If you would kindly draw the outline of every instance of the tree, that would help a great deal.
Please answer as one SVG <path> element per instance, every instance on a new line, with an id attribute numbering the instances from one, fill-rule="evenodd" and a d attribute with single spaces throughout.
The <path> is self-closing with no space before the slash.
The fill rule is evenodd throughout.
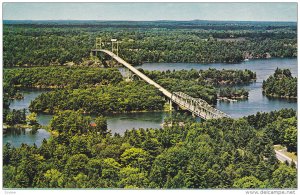
<path id="1" fill-rule="evenodd" d="M 30 187 L 30 179 L 27 173 L 23 171 L 17 171 L 17 174 L 15 176 L 16 186 L 14 187 L 22 188 L 26 188 Z"/>
<path id="2" fill-rule="evenodd" d="M 148 151 L 151 156 L 157 156 L 160 152 L 162 146 L 161 145 L 157 139 L 158 138 L 151 138 L 147 137 L 145 141 L 142 144 L 142 148 L 146 151 Z"/>
<path id="3" fill-rule="evenodd" d="M 120 164 L 118 162 L 111 158 L 107 158 L 103 160 L 102 167 L 102 178 L 106 180 L 107 182 L 107 187 L 111 187 L 116 186 L 117 181 L 119 181 L 120 168 Z"/>
<path id="4" fill-rule="evenodd" d="M 8 112 L 7 114 L 6 112 L 6 119 L 5 117 L 4 122 L 8 124 L 8 125 L 25 124 L 26 122 L 26 111 L 25 109 L 21 110 L 17 110 L 13 109 L 13 110 Z"/>
<path id="5" fill-rule="evenodd" d="M 88 157 L 84 154 L 76 154 L 72 156 L 67 160 L 67 161 L 64 172 L 68 174 L 67 175 L 71 176 L 75 176 L 79 174 L 80 173 L 85 173 L 86 171 L 86 165 L 88 162 Z"/>
<path id="6" fill-rule="evenodd" d="M 3 169 L 3 187 L 8 188 L 16 188 L 16 186 L 18 186 L 17 180 L 15 179 L 18 179 L 18 181 L 20 176 L 19 176 L 16 178 L 17 172 L 16 167 L 10 165 L 6 166 L 4 164 Z"/>
<path id="7" fill-rule="evenodd" d="M 271 182 L 273 187 L 276 188 L 296 188 L 297 186 L 297 170 L 291 167 L 284 164 L 281 164 L 278 169 L 275 170 L 272 175 L 272 179 Z"/>
<path id="8" fill-rule="evenodd" d="M 95 129 L 96 131 L 102 133 L 100 134 L 105 135 L 107 132 L 107 119 L 105 117 L 101 116 L 98 117 L 95 118 L 95 120 L 94 118 L 96 126 Z"/>
<path id="9" fill-rule="evenodd" d="M 73 177 L 74 183 L 74 187 L 77 188 L 85 188 L 89 187 L 89 180 L 88 176 L 82 173 L 79 173 L 77 176 Z"/>
<path id="10" fill-rule="evenodd" d="M 102 171 L 102 165 L 103 161 L 100 159 L 90 159 L 87 165 L 87 172 L 89 177 L 91 178 L 95 177 L 96 178 L 101 177 Z"/>
<path id="11" fill-rule="evenodd" d="M 56 169 L 49 169 L 51 170 L 47 170 L 45 174 L 44 172 L 44 176 L 45 180 L 42 182 L 47 185 L 45 186 L 48 188 L 58 188 L 65 187 L 61 184 L 63 184 L 62 173 Z"/>
<path id="12" fill-rule="evenodd" d="M 72 155 L 77 154 L 84 154 L 88 156 L 90 156 L 91 150 L 90 152 L 89 145 L 89 141 L 87 137 L 83 137 L 79 135 L 76 135 L 70 138 L 69 150 Z"/>
<path id="13" fill-rule="evenodd" d="M 52 130 L 56 130 L 60 133 L 67 136 L 71 136 L 77 134 L 82 134 L 87 132 L 90 127 L 90 123 L 91 119 L 90 117 L 85 117 L 83 116 L 78 112 L 68 110 L 66 111 L 62 111 L 53 116 L 53 118 L 50 122 L 50 127 Z"/>
<path id="14" fill-rule="evenodd" d="M 260 188 L 262 186 L 263 182 L 262 182 L 255 177 L 253 176 L 247 176 L 242 178 L 241 178 L 234 181 L 233 187 L 236 188 L 244 189 L 247 188 Z"/>
<path id="15" fill-rule="evenodd" d="M 34 125 L 38 124 L 37 121 L 37 114 L 34 112 L 30 113 L 30 114 L 26 116 L 26 120 L 29 125 Z"/>
<path id="16" fill-rule="evenodd" d="M 283 143 L 287 146 L 287 150 L 291 152 L 297 152 L 297 127 L 291 126 L 286 129 L 285 128 L 284 135 L 284 139 Z"/>
<path id="17" fill-rule="evenodd" d="M 126 166 L 130 166 L 134 168 L 138 168 L 144 170 L 148 170 L 150 165 L 149 159 L 150 157 L 148 153 L 144 150 L 140 148 L 129 148 L 131 149 L 126 149 L 121 156 L 121 160 L 124 165 Z"/>
<path id="18" fill-rule="evenodd" d="M 124 188 L 145 188 L 148 186 L 149 182 L 148 177 L 147 179 L 147 174 L 146 172 L 142 172 L 137 168 L 127 167 L 120 169 L 120 178 L 119 187 Z"/>

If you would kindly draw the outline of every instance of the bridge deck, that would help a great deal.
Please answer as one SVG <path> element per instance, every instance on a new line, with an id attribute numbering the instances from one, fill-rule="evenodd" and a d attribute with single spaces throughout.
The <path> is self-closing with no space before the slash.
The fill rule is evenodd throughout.
<path id="1" fill-rule="evenodd" d="M 107 50 L 101 49 L 96 49 L 91 51 L 97 51 L 102 52 L 107 54 L 126 67 L 135 74 L 148 83 L 155 86 L 161 92 L 175 103 L 185 108 L 190 111 L 197 116 L 198 116 L 204 119 L 209 119 L 226 117 L 230 117 L 230 116 L 220 111 L 209 105 L 206 101 L 199 98 L 195 98 L 188 96 L 188 95 L 181 92 L 171 93 L 167 90 L 155 82 L 138 70 L 121 58 L 112 52 Z"/>

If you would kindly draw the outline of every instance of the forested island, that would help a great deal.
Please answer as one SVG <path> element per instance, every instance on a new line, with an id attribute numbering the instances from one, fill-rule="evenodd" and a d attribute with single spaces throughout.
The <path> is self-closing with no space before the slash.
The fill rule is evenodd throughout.
<path id="1" fill-rule="evenodd" d="M 289 69 L 281 69 L 277 68 L 274 74 L 269 77 L 266 81 L 263 81 L 263 86 L 262 86 L 264 94 L 269 97 L 282 98 L 297 98 L 297 79 L 296 77 L 292 77 L 292 75 Z"/>
<path id="2" fill-rule="evenodd" d="M 5 188 L 157 188 L 198 188 L 202 189 L 213 188 L 223 189 L 228 188 L 297 188 L 297 171 L 293 164 L 289 166 L 277 160 L 272 145 L 296 134 L 290 131 L 296 132 L 297 125 L 295 110 L 282 110 L 277 112 L 265 113 L 259 113 L 255 115 L 239 119 L 231 119 L 227 118 L 210 120 L 201 123 L 187 122 L 182 127 L 174 119 L 173 126 L 160 129 L 143 129 L 126 131 L 123 136 L 118 134 L 112 135 L 108 132 L 104 121 L 101 117 L 95 121 L 95 125 L 91 125 L 91 118 L 74 111 L 65 111 L 57 113 L 50 123 L 50 130 L 58 132 L 51 140 L 44 140 L 41 147 L 31 146 L 24 144 L 17 149 L 6 144 L 3 149 L 3 179 Z M 290 150 L 297 150 L 297 145 L 291 141 L 296 139 L 292 137 L 287 142 Z M 277 128 L 278 125 L 285 128 Z"/>
<path id="3" fill-rule="evenodd" d="M 297 23 L 263 22 L 238 22 L 204 21 L 196 20 L 194 21 L 154 21 L 150 22 L 118 21 L 10 21 L 4 21 L 3 26 L 3 43 L 4 51 L 3 55 L 4 67 L 21 66 L 40 66 L 74 64 L 80 65 L 85 64 L 93 64 L 93 59 L 90 58 L 90 50 L 94 47 L 96 37 L 101 37 L 103 41 L 109 41 L 112 37 L 117 39 L 122 42 L 119 48 L 119 56 L 128 62 L 134 65 L 141 64 L 145 62 L 183 62 L 206 63 L 218 62 L 233 63 L 241 62 L 246 59 L 259 58 L 282 57 L 297 57 Z M 110 48 L 110 44 L 103 47 Z"/>
<path id="4" fill-rule="evenodd" d="M 179 82 L 183 80 L 193 80 L 197 82 L 197 83 L 201 85 L 222 86 L 227 86 L 243 84 L 248 84 L 256 80 L 256 73 L 246 69 L 244 70 L 233 70 L 227 69 L 218 70 L 214 68 L 210 68 L 207 70 L 200 70 L 198 71 L 193 69 L 191 70 L 184 70 L 174 71 L 176 70 L 170 71 L 171 70 L 165 71 L 150 71 L 138 69 L 152 79 L 159 82 L 159 80 L 168 79 L 177 79 Z"/>
<path id="5" fill-rule="evenodd" d="M 163 110 L 165 100 L 162 94 L 154 86 L 148 85 L 142 81 L 137 81 L 135 82 L 124 82 L 114 85 L 100 86 L 93 88 L 82 89 L 66 90 L 57 90 L 42 94 L 35 99 L 29 106 L 30 111 L 39 112 L 54 113 L 60 110 L 80 110 L 85 113 L 100 114 L 105 113 L 124 112 L 158 110 Z"/>
<path id="6" fill-rule="evenodd" d="M 227 88 L 221 88 L 219 91 L 219 93 L 218 98 L 222 100 L 228 101 L 235 100 L 241 100 L 248 99 L 249 93 L 248 91 L 243 88 L 240 88 L 240 89 L 225 87 Z"/>

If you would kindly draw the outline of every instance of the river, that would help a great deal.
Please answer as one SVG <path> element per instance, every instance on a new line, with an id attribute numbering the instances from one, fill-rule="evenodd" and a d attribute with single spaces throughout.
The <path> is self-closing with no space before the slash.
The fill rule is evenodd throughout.
<path id="1" fill-rule="evenodd" d="M 217 103 L 216 108 L 230 115 L 231 117 L 236 118 L 257 113 L 258 112 L 267 112 L 284 108 L 292 108 L 297 109 L 297 104 L 296 100 L 289 100 L 269 98 L 263 96 L 262 91 L 262 81 L 267 79 L 271 75 L 273 74 L 277 67 L 290 69 L 293 76 L 297 78 L 297 59 L 293 58 L 277 58 L 273 59 L 258 59 L 246 61 L 238 64 L 231 64 L 217 63 L 205 64 L 183 63 L 147 63 L 137 67 L 147 70 L 157 70 L 161 71 L 172 70 L 192 69 L 201 70 L 199 69 L 206 70 L 210 68 L 223 69 L 248 69 L 252 71 L 256 72 L 257 78 L 256 82 L 249 85 L 242 86 L 249 90 L 249 96 L 248 100 L 229 103 L 228 102 L 220 101 Z"/>
<path id="2" fill-rule="evenodd" d="M 148 70 L 158 70 L 162 71 L 169 70 L 196 69 L 196 70 L 212 68 L 221 69 L 248 69 L 257 73 L 257 82 L 243 86 L 243 87 L 249 90 L 249 99 L 244 101 L 232 102 L 231 103 L 219 101 L 216 106 L 220 110 L 230 115 L 234 118 L 237 118 L 255 113 L 260 111 L 267 112 L 284 108 L 290 108 L 297 109 L 297 102 L 294 100 L 272 99 L 266 97 L 262 95 L 262 81 L 266 79 L 274 72 L 277 67 L 282 68 L 287 68 L 291 70 L 293 76 L 297 76 L 297 59 L 281 58 L 277 58 L 273 59 L 268 59 L 252 60 L 236 64 L 227 64 L 221 63 L 205 64 L 183 63 L 146 63 L 136 67 Z M 137 113 L 115 114 L 107 116 L 108 129 L 113 133 L 118 133 L 123 134 L 126 129 L 151 128 L 160 128 L 164 118 L 169 114 L 164 112 L 148 112 L 144 113 Z M 43 139 L 48 139 L 50 136 L 46 130 L 40 129 L 36 134 L 32 134 L 28 129 L 18 130 L 9 131 L 3 135 L 3 143 L 9 142 L 15 146 L 20 146 L 22 142 L 29 144 L 35 143 L 39 146 Z M 24 91 L 24 100 L 14 100 L 9 107 L 12 109 L 27 109 L 31 101 L 45 91 L 32 90 L 30 91 Z M 38 122 L 42 125 L 47 125 L 51 119 L 53 115 L 38 114 Z"/>

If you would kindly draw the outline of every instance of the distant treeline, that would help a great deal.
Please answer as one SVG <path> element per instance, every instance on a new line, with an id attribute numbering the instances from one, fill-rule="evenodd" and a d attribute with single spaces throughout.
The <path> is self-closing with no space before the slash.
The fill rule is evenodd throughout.
<path id="1" fill-rule="evenodd" d="M 5 67 L 18 66 L 37 66 L 62 65 L 68 62 L 72 62 L 79 64 L 89 58 L 91 49 L 95 46 L 95 37 L 101 37 L 104 42 L 114 38 L 121 40 L 119 55 L 127 61 L 135 65 L 147 62 L 191 62 L 200 63 L 223 62 L 227 63 L 240 62 L 246 58 L 287 57 L 297 57 L 297 26 L 293 23 L 247 23 L 242 22 L 238 23 L 222 22 L 195 21 L 183 22 L 170 21 L 150 22 L 99 22 L 95 21 L 75 22 L 50 22 L 45 21 L 29 22 L 24 22 L 8 22 L 4 23 L 3 38 L 3 45 L 4 49 L 3 58 Z M 110 44 L 103 47 L 106 48 L 111 48 Z"/>
<path id="2" fill-rule="evenodd" d="M 109 28 L 111 27 L 118 28 L 166 28 L 173 29 L 171 28 L 180 29 L 192 28 L 196 29 L 225 30 L 225 29 L 230 30 L 270 30 L 275 29 L 286 28 L 294 30 L 298 29 L 297 28 L 297 22 L 266 22 L 244 21 L 216 21 L 202 20 L 180 21 L 167 20 L 153 21 L 108 21 L 88 20 L 82 21 L 84 20 L 41 20 L 37 21 L 27 20 L 5 20 L 2 22 L 6 25 L 16 25 L 20 26 L 29 25 L 36 27 L 63 27 L 67 26 L 78 27 L 100 27 Z"/>

